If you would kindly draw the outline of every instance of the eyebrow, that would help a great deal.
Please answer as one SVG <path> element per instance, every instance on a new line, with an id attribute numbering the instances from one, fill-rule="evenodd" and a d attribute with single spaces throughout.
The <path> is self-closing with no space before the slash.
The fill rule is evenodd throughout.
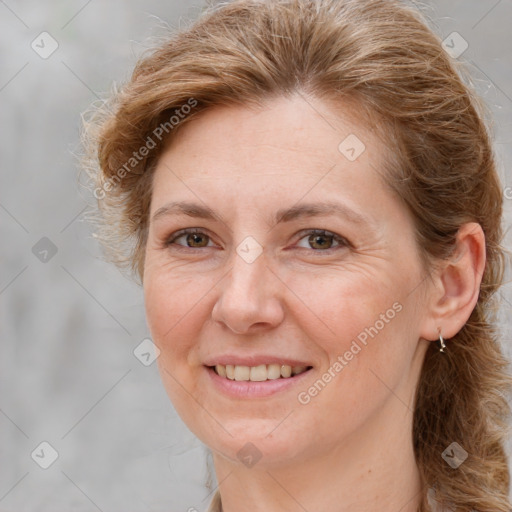
<path id="1" fill-rule="evenodd" d="M 370 227 L 374 224 L 367 216 L 357 212 L 346 205 L 342 203 L 334 202 L 322 202 L 320 203 L 309 203 L 297 205 L 291 207 L 278 210 L 270 220 L 269 225 L 290 222 L 300 218 L 333 215 L 340 216 L 355 224 Z M 179 202 L 171 202 L 164 205 L 155 212 L 152 218 L 153 222 L 163 217 L 178 215 L 183 215 L 195 218 L 224 222 L 213 210 L 206 206 L 192 202 L 183 201 Z"/>

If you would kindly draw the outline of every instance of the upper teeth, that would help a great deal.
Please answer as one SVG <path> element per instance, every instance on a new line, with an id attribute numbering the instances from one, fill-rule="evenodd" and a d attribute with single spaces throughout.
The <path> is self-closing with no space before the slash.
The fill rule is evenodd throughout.
<path id="1" fill-rule="evenodd" d="M 305 366 L 296 366 L 273 364 L 266 365 L 264 364 L 256 366 L 223 365 L 217 364 L 215 368 L 216 373 L 221 376 L 232 380 L 243 381 L 261 381 L 277 379 L 281 377 L 286 378 L 303 372 L 308 368 Z"/>

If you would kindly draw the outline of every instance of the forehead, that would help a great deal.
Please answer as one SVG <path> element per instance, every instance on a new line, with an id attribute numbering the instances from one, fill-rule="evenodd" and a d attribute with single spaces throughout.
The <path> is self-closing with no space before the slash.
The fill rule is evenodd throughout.
<path id="1" fill-rule="evenodd" d="M 261 106 L 217 106 L 206 110 L 179 129 L 162 155 L 156 169 L 155 181 L 168 181 L 181 172 L 189 180 L 226 179 L 233 180 L 254 178 L 258 181 L 266 177 L 276 179 L 283 175 L 293 180 L 316 178 L 335 166 L 349 170 L 353 177 L 364 172 L 367 167 L 382 169 L 387 147 L 376 135 L 371 124 L 363 116 L 360 120 L 353 108 L 337 105 L 335 109 L 332 104 L 297 93 L 290 97 L 279 97 L 268 100 Z"/>

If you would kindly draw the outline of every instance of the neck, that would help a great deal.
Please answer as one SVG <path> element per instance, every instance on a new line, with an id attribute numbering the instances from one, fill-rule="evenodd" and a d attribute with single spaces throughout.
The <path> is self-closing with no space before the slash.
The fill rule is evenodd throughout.
<path id="1" fill-rule="evenodd" d="M 373 421 L 357 431 L 340 445 L 331 446 L 314 456 L 296 460 L 248 468 L 214 453 L 214 463 L 222 501 L 223 512 L 239 512 L 249 509 L 253 512 L 300 512 L 318 510 L 325 512 L 372 512 L 377 509 L 381 512 L 417 512 L 421 498 L 421 482 L 413 451 L 412 438 L 412 412 L 392 396 L 390 402 Z M 382 428 L 387 424 L 381 416 L 401 415 L 401 429 L 396 429 L 397 416 L 393 416 L 395 429 Z"/>

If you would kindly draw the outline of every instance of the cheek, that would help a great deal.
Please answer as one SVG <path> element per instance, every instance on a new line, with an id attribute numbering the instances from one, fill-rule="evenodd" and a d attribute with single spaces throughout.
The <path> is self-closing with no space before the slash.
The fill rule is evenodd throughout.
<path id="1" fill-rule="evenodd" d="M 375 268 L 372 272 L 340 269 L 326 269 L 326 271 L 313 276 L 306 273 L 287 276 L 286 283 L 300 301 L 296 303 L 304 313 L 299 314 L 299 310 L 291 311 L 292 317 L 302 324 L 303 329 L 307 329 L 311 341 L 319 343 L 328 354 L 341 353 L 348 349 L 351 341 L 358 337 L 364 342 L 365 333 L 376 324 L 378 331 L 388 330 L 388 326 L 397 315 L 397 306 L 393 307 L 399 300 L 402 295 L 399 283 L 390 277 L 390 273 Z"/>
<path id="2" fill-rule="evenodd" d="M 145 305 L 147 322 L 154 342 L 161 351 L 159 362 L 163 363 L 170 369 L 177 368 L 183 362 L 194 347 L 194 340 L 206 319 L 202 317 L 205 310 L 205 304 L 208 300 L 208 292 L 213 286 L 207 279 L 170 277 L 168 273 L 161 271 L 154 274 L 149 274 L 144 286 Z"/>
<path id="3" fill-rule="evenodd" d="M 323 363 L 318 376 L 323 381 L 310 390 L 304 389 L 303 403 L 309 400 L 336 410 L 341 414 L 361 415 L 361 419 L 389 394 L 391 389 L 396 388 L 407 371 L 414 353 L 413 332 L 415 310 L 410 303 L 402 303 L 401 299 L 407 295 L 407 278 L 399 282 L 390 278 L 390 273 L 359 274 L 346 272 L 333 272 L 328 276 L 317 276 L 313 282 L 311 277 L 296 277 L 290 286 L 308 307 L 303 314 L 295 316 L 306 336 L 322 354 Z"/>
<path id="4" fill-rule="evenodd" d="M 212 289 L 213 283 L 209 283 L 206 278 L 196 279 L 181 279 L 175 275 L 171 278 L 166 272 L 161 270 L 152 275 L 148 273 L 148 278 L 144 286 L 146 317 L 153 341 L 161 351 L 157 363 L 163 385 L 173 405 L 185 423 L 198 435 L 193 426 L 203 423 L 196 420 L 202 413 L 201 408 L 196 408 L 196 400 L 191 400 L 191 396 L 196 397 L 201 396 L 198 387 L 198 368 L 193 365 L 198 360 L 196 340 L 200 338 L 200 330 L 207 320 L 207 311 L 208 291 Z"/>

